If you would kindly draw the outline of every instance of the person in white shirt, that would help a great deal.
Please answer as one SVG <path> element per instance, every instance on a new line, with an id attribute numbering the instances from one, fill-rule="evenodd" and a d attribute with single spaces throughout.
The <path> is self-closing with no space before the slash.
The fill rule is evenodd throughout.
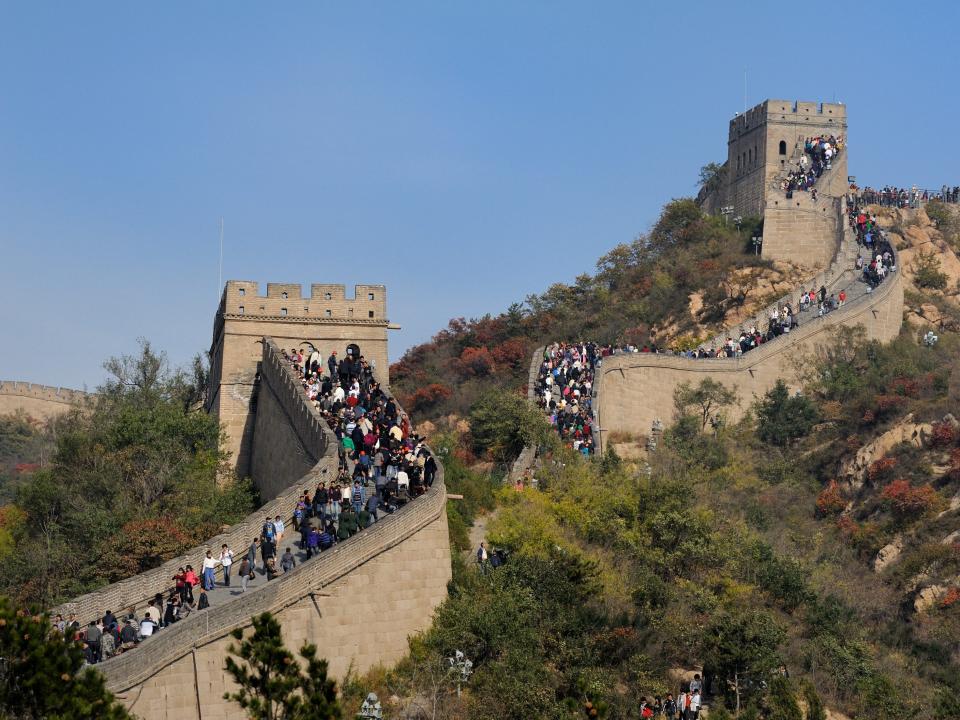
<path id="1" fill-rule="evenodd" d="M 202 577 L 202 587 L 206 590 L 212 590 L 214 586 L 215 568 L 219 564 L 219 560 L 212 557 L 212 551 L 207 550 L 203 560 Z"/>
<path id="2" fill-rule="evenodd" d="M 146 638 L 152 635 L 155 628 L 154 620 L 148 615 L 140 622 L 140 635 L 142 638 Z"/>
<path id="3" fill-rule="evenodd" d="M 233 553 L 227 544 L 223 544 L 222 547 L 219 558 L 220 563 L 223 568 L 224 578 L 224 587 L 230 587 L 230 575 L 233 562 Z"/>

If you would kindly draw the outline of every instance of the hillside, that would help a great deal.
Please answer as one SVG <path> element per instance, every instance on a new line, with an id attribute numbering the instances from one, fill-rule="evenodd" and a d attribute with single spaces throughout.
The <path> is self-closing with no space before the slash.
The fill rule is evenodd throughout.
<path id="1" fill-rule="evenodd" d="M 507 567 L 488 578 L 463 567 L 457 569 L 451 598 L 407 662 L 391 673 L 366 679 L 396 699 L 404 717 L 424 717 L 399 698 L 424 693 L 423 676 L 449 647 L 462 648 L 477 664 L 473 685 L 463 699 L 439 692 L 440 717 L 576 717 L 592 707 L 595 716 L 632 717 L 642 697 L 660 696 L 701 669 L 712 684 L 711 718 L 735 707 L 738 688 L 745 716 L 796 717 L 821 702 L 854 718 L 960 718 L 956 665 L 960 652 L 960 325 L 957 207 L 933 204 L 925 211 L 870 208 L 896 245 L 908 287 L 906 320 L 901 337 L 886 347 L 867 341 L 855 330 L 840 330 L 812 356 L 797 359 L 805 382 L 802 397 L 775 389 L 741 422 L 713 432 L 679 415 L 655 453 L 633 450 L 630 461 L 611 454 L 586 462 L 561 448 L 539 473 L 539 490 L 499 490 L 496 515 L 487 524 L 487 539 L 511 553 Z M 547 340 L 584 338 L 610 342 L 682 346 L 739 317 L 751 299 L 778 294 L 805 270 L 757 263 L 720 223 L 690 212 L 683 223 L 686 246 L 661 241 L 682 201 L 670 204 L 650 234 L 601 258 L 595 276 L 582 275 L 574 286 L 558 285 L 497 317 L 454 322 L 431 343 L 411 350 L 395 368 L 401 391 L 420 398 L 417 415 L 460 434 L 456 463 L 497 453 L 472 436 L 466 417 L 476 399 L 496 386 L 513 396 L 525 383 L 530 349 Z M 719 243 L 709 233 L 724 234 L 715 275 L 688 274 L 688 267 L 707 267 Z M 715 313 L 701 312 L 700 298 L 722 298 Z M 528 423 L 502 401 L 507 425 Z M 786 683 L 769 674 L 782 663 L 791 676 Z M 462 469 L 461 475 L 482 486 L 484 475 Z M 931 347 L 920 340 L 929 329 L 939 336 Z M 735 291 L 739 276 L 753 283 L 746 292 Z M 474 414 L 488 438 L 489 418 Z M 568 608 L 560 598 L 576 597 L 578 609 Z M 533 606 L 524 593 L 537 587 Z"/>

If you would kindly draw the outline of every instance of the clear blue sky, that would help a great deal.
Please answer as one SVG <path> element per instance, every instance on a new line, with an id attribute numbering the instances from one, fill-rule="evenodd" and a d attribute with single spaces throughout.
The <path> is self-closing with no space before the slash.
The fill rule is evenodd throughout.
<path id="1" fill-rule="evenodd" d="M 79 387 L 99 384 L 104 357 L 134 350 L 136 337 L 145 335 L 179 364 L 208 347 L 217 297 L 217 224 L 226 218 L 225 278 L 286 282 L 386 283 L 390 318 L 404 327 L 391 335 L 391 356 L 429 337 L 454 316 L 479 316 L 590 269 L 601 253 L 649 228 L 663 202 L 693 193 L 699 166 L 725 157 L 726 123 L 743 105 L 745 68 L 749 106 L 769 97 L 846 102 L 851 122 L 850 169 L 864 184 L 960 183 L 956 36 L 960 11 L 955 3 L 872 3 L 868 14 L 855 3 L 424 2 L 149 3 L 1 2 L 0 22 L 0 377 Z"/>

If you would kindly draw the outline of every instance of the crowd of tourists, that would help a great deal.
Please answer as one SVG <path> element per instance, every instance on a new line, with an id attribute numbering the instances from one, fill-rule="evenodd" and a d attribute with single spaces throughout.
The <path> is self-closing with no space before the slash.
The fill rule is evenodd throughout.
<path id="1" fill-rule="evenodd" d="M 673 693 L 668 693 L 664 696 L 646 697 L 641 698 L 640 713 L 640 718 L 665 718 L 669 720 L 698 720 L 703 705 L 702 696 L 705 691 L 704 684 L 698 672 L 691 681 L 682 684 L 678 694 L 675 698 Z"/>
<path id="2" fill-rule="evenodd" d="M 602 356 L 602 348 L 594 343 L 555 343 L 545 348 L 535 385 L 535 391 L 539 406 L 545 411 L 564 444 L 587 457 L 595 452 L 595 443 L 593 435 L 592 393 L 596 369 Z"/>
<path id="3" fill-rule="evenodd" d="M 292 511 L 292 528 L 288 528 L 281 515 L 265 518 L 259 533 L 238 557 L 226 543 L 218 551 L 206 550 L 196 569 L 189 564 L 179 568 L 167 593 L 157 593 L 141 613 L 132 608 L 118 616 L 109 610 L 83 627 L 74 615 L 54 617 L 54 627 L 83 645 L 87 663 L 93 664 L 132 649 L 165 628 L 211 606 L 210 594 L 217 588 L 237 588 L 233 594 L 243 594 L 258 575 L 270 581 L 367 528 L 432 487 L 439 467 L 422 438 L 413 433 L 408 419 L 391 396 L 383 390 L 356 345 L 350 345 L 341 360 L 333 350 L 325 365 L 316 348 L 283 350 L 284 357 L 301 381 L 307 398 L 326 420 L 337 440 L 338 476 L 303 491 Z M 222 577 L 218 584 L 216 575 L 219 568 Z"/>
<path id="4" fill-rule="evenodd" d="M 942 186 L 940 191 L 936 191 L 919 188 L 915 185 L 910 188 L 900 188 L 892 186 L 886 186 L 879 190 L 867 187 L 857 191 L 857 199 L 860 204 L 867 205 L 871 204 L 898 208 L 918 208 L 930 201 L 937 201 L 949 203 L 960 203 L 960 186 Z"/>
<path id="5" fill-rule="evenodd" d="M 812 136 L 805 139 L 804 152 L 801 156 L 798 164 L 781 183 L 781 189 L 790 194 L 795 190 L 811 190 L 815 195 L 814 185 L 824 171 L 831 168 L 833 159 L 837 157 L 844 147 L 844 141 L 842 136 Z"/>

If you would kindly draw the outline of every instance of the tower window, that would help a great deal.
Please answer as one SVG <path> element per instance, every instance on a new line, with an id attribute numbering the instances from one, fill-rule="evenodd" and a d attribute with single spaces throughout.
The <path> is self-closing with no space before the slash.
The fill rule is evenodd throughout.
<path id="1" fill-rule="evenodd" d="M 330 309 L 326 309 L 328 310 L 325 310 L 325 317 L 329 318 L 332 317 L 332 312 Z"/>
<path id="2" fill-rule="evenodd" d="M 243 307 L 242 305 L 238 307 L 239 314 L 242 315 L 244 314 L 245 310 L 244 305 Z"/>
<path id="3" fill-rule="evenodd" d="M 372 301 L 373 299 L 374 301 L 374 293 L 368 293 L 368 300 Z"/>
<path id="4" fill-rule="evenodd" d="M 330 300 L 332 299 L 332 295 L 330 292 L 326 292 L 324 296 L 326 300 Z"/>
<path id="5" fill-rule="evenodd" d="M 244 296 L 245 294 L 245 288 L 240 288 L 238 289 L 238 293 L 240 296 Z"/>
<path id="6" fill-rule="evenodd" d="M 281 313 L 280 311 L 281 316 L 287 316 L 288 313 L 287 308 L 281 308 Z"/>
<path id="7" fill-rule="evenodd" d="M 354 309 L 352 307 L 348 309 L 348 316 L 352 317 L 354 313 Z"/>
<path id="8" fill-rule="evenodd" d="M 282 295 L 282 299 L 288 299 L 288 294 L 287 292 L 283 292 Z"/>
<path id="9" fill-rule="evenodd" d="M 786 141 L 782 140 L 779 143 L 779 154 L 782 155 L 786 155 L 787 153 L 787 148 Z"/>
<path id="10" fill-rule="evenodd" d="M 372 311 L 368 311 L 368 317 L 372 319 L 373 317 L 374 319 L 374 311 L 370 310 Z"/>

